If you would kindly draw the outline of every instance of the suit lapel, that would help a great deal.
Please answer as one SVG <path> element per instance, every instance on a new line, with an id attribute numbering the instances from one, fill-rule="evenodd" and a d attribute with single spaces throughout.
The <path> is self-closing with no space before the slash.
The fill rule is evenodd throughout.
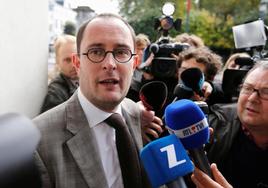
<path id="1" fill-rule="evenodd" d="M 72 97 L 74 98 L 70 104 L 67 108 L 67 129 L 75 135 L 67 141 L 67 144 L 73 157 L 89 187 L 108 187 L 104 172 L 100 158 L 95 137 L 93 130 L 89 128 L 88 122 L 86 118 L 78 100 L 77 93 Z"/>

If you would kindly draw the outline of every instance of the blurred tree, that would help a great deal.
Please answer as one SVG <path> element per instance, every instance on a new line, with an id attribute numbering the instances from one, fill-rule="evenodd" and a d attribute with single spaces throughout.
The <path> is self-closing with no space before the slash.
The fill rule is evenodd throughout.
<path id="1" fill-rule="evenodd" d="M 199 8 L 201 9 L 205 9 L 212 13 L 216 14 L 216 16 L 222 18 L 220 19 L 225 20 L 229 17 L 232 16 L 234 20 L 234 23 L 239 24 L 241 24 L 247 21 L 255 20 L 258 19 L 259 15 L 259 8 L 260 0 L 226 0 L 222 1 L 218 0 L 219 1 L 203 0 L 199 0 Z"/>
<path id="2" fill-rule="evenodd" d="M 75 36 L 76 34 L 76 27 L 74 23 L 70 21 L 66 21 L 64 27 L 63 33 L 66 34 L 72 35 Z"/>
<path id="3" fill-rule="evenodd" d="M 192 0 L 190 14 L 190 33 L 198 35 L 204 40 L 206 45 L 213 49 L 227 49 L 231 50 L 234 49 L 234 44 L 232 30 L 232 26 L 243 23 L 250 20 L 256 20 L 259 15 L 259 4 L 260 0 L 218 0 L 204 0 L 194 1 Z M 164 0 L 146 0 L 142 1 L 138 0 L 119 0 L 120 14 L 127 19 L 134 28 L 137 33 L 144 33 L 148 35 L 153 42 L 159 37 L 154 29 L 154 19 L 162 17 L 162 13 L 161 9 L 166 1 Z M 176 8 L 174 15 L 173 14 L 174 19 L 178 18 L 182 18 L 182 28 L 180 32 L 176 32 L 173 28 L 170 32 L 170 36 L 173 37 L 180 33 L 185 32 L 186 20 L 186 12 L 187 0 L 170 0 L 175 4 Z"/>

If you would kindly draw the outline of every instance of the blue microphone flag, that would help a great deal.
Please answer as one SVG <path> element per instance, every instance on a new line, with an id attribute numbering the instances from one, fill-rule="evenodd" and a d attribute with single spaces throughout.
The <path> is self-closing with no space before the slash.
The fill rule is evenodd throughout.
<path id="1" fill-rule="evenodd" d="M 153 187 L 158 187 L 172 181 L 176 180 L 176 178 L 184 176 L 189 173 L 193 172 L 194 167 L 187 154 L 183 146 L 178 138 L 174 135 L 170 135 L 165 137 L 164 137 L 151 142 L 144 147 L 141 152 L 140 156 L 143 164 L 151 183 Z"/>

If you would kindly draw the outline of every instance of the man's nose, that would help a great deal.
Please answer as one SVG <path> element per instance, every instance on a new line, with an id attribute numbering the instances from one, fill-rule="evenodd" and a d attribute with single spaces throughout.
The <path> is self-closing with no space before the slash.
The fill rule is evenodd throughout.
<path id="1" fill-rule="evenodd" d="M 105 58 L 104 59 L 102 63 L 103 63 L 104 68 L 110 69 L 109 68 L 115 69 L 116 65 L 116 61 L 113 56 L 112 52 L 108 53 L 107 53 Z"/>

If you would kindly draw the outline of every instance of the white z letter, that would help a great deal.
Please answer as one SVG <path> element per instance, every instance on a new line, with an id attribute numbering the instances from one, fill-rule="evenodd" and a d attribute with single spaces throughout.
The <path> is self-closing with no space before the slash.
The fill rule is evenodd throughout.
<path id="1" fill-rule="evenodd" d="M 160 149 L 161 152 L 165 152 L 165 151 L 167 152 L 167 156 L 169 167 L 170 168 L 172 168 L 176 166 L 186 162 L 186 160 L 184 159 L 180 161 L 177 161 L 175 150 L 175 148 L 173 144 L 169 145 Z"/>

